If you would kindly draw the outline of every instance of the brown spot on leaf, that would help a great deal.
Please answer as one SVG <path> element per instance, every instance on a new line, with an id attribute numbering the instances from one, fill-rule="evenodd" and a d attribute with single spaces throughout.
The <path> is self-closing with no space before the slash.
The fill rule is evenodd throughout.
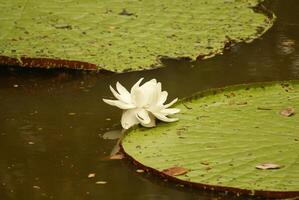
<path id="1" fill-rule="evenodd" d="M 272 169 L 279 169 L 285 166 L 273 163 L 261 163 L 263 164 L 259 164 L 255 166 L 257 169 L 267 170 Z"/>
<path id="2" fill-rule="evenodd" d="M 130 12 L 129 12 L 125 9 L 123 9 L 122 12 L 119 13 L 119 15 L 128 16 L 132 16 L 135 14 Z"/>
<path id="3" fill-rule="evenodd" d="M 163 170 L 162 172 L 167 175 L 172 176 L 177 176 L 185 174 L 189 171 L 188 169 L 181 167 L 180 167 L 174 166 L 176 167 L 171 167 Z"/>
<path id="4" fill-rule="evenodd" d="M 245 101 L 240 101 L 242 102 L 238 102 L 235 104 L 240 105 L 247 105 L 249 103 Z"/>
<path id="5" fill-rule="evenodd" d="M 263 107 L 257 107 L 258 110 L 273 110 L 271 108 Z"/>
<path id="6" fill-rule="evenodd" d="M 207 161 L 201 161 L 200 164 L 205 165 L 209 165 L 209 162 Z"/>
<path id="7" fill-rule="evenodd" d="M 227 94 L 224 94 L 224 96 L 228 97 L 226 98 L 231 98 L 236 96 L 236 94 L 232 92 L 231 92 Z"/>
<path id="8" fill-rule="evenodd" d="M 57 29 L 66 29 L 71 30 L 72 28 L 72 26 L 68 24 L 56 24 L 53 26 Z"/>
<path id="9" fill-rule="evenodd" d="M 182 103 L 185 108 L 189 110 L 191 109 L 193 109 L 184 103 Z"/>
<path id="10" fill-rule="evenodd" d="M 204 169 L 208 171 L 211 170 L 212 168 L 213 167 L 209 167 L 209 166 Z"/>
<path id="11" fill-rule="evenodd" d="M 289 117 L 295 114 L 295 109 L 292 107 L 288 107 L 280 111 L 280 115 L 287 117 Z"/>

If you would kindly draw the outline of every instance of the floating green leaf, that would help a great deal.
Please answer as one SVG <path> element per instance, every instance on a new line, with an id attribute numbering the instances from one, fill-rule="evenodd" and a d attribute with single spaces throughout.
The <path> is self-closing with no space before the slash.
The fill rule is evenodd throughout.
<path id="1" fill-rule="evenodd" d="M 159 58 L 163 56 L 176 58 L 181 57 L 188 57 L 194 59 L 221 53 L 224 48 L 234 43 L 244 41 L 248 42 L 258 37 L 271 27 L 275 17 L 258 4 L 259 0 L 189 0 L 185 1 L 177 0 L 145 0 L 141 1 L 133 0 L 103 0 L 99 1 L 85 0 L 52 0 L 46 1 L 0 0 L 0 64 L 39 67 L 67 67 L 97 69 L 104 69 L 116 72 L 145 69 L 160 66 Z"/>
<path id="2" fill-rule="evenodd" d="M 129 131 L 122 142 L 123 149 L 126 154 L 146 169 L 163 176 L 163 170 L 176 166 L 188 169 L 188 173 L 175 178 L 176 181 L 203 188 L 212 188 L 216 190 L 240 192 L 275 197 L 285 197 L 299 195 L 299 114 L 295 113 L 288 117 L 280 115 L 281 110 L 290 107 L 299 111 L 299 80 L 281 83 L 271 83 L 236 86 L 213 90 L 197 94 L 191 98 L 183 100 L 176 105 L 182 112 L 176 116 L 181 120 L 174 123 L 161 123 L 155 128 L 136 128 Z M 256 168 L 263 163 L 273 163 L 280 167 L 270 170 L 263 170 Z"/>

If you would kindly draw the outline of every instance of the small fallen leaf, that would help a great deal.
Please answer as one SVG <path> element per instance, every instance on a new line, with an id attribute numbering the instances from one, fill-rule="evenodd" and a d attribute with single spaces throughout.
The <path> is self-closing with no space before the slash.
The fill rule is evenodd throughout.
<path id="1" fill-rule="evenodd" d="M 88 178 L 93 178 L 97 175 L 94 173 L 90 173 L 88 176 Z"/>
<path id="2" fill-rule="evenodd" d="M 124 155 L 122 154 L 117 154 L 110 156 L 110 158 L 108 159 L 113 160 L 120 160 L 124 158 Z"/>
<path id="3" fill-rule="evenodd" d="M 259 164 L 255 166 L 257 169 L 267 170 L 272 169 L 279 169 L 285 166 L 273 163 L 261 163 L 263 164 Z"/>
<path id="4" fill-rule="evenodd" d="M 291 107 L 288 107 L 280 111 L 280 115 L 287 117 L 289 117 L 295 114 L 295 109 Z"/>
<path id="5" fill-rule="evenodd" d="M 176 167 L 171 167 L 163 170 L 162 172 L 167 175 L 172 176 L 177 176 L 185 174 L 190 170 L 187 169 L 182 167 L 178 167 L 174 166 Z"/>
<path id="6" fill-rule="evenodd" d="M 144 170 L 142 169 L 137 169 L 136 172 L 139 173 L 144 173 Z"/>
<path id="7" fill-rule="evenodd" d="M 35 185 L 36 186 L 33 186 L 34 189 L 38 189 L 39 191 L 40 187 Z"/>
<path id="8" fill-rule="evenodd" d="M 106 184 L 108 183 L 105 181 L 98 181 L 94 184 L 103 184 L 101 185 Z"/>

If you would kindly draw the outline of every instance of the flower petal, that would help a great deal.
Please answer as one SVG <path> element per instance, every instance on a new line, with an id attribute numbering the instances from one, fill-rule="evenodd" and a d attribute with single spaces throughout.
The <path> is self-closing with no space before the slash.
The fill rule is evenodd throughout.
<path id="1" fill-rule="evenodd" d="M 178 120 L 178 118 L 169 118 L 164 115 L 160 113 L 153 113 L 155 117 L 156 117 L 160 120 L 166 122 L 173 122 Z"/>
<path id="2" fill-rule="evenodd" d="M 114 88 L 110 85 L 109 87 L 112 93 L 115 97 L 116 98 L 119 100 L 121 100 L 121 97 L 119 93 L 114 90 Z"/>
<path id="3" fill-rule="evenodd" d="M 131 110 L 127 110 L 123 112 L 121 120 L 121 124 L 124 129 L 128 129 L 133 126 L 137 124 L 139 124 L 139 122 L 137 118 L 136 117 L 136 113 L 137 109 L 129 109 Z"/>
<path id="4" fill-rule="evenodd" d="M 159 105 L 163 105 L 167 99 L 168 95 L 168 92 L 164 91 L 162 93 L 161 91 L 157 104 Z"/>
<path id="5" fill-rule="evenodd" d="M 150 106 L 156 105 L 160 102 L 159 101 L 161 94 L 161 83 L 159 82 L 157 83 L 156 83 L 154 87 L 153 86 L 151 93 L 152 91 L 152 95 L 150 96 L 149 96 L 148 100 L 147 107 L 152 107 Z"/>
<path id="6" fill-rule="evenodd" d="M 140 83 L 141 83 L 144 78 L 140 78 L 132 87 L 131 90 L 131 94 L 133 94 L 136 89 L 139 88 Z"/>
<path id="7" fill-rule="evenodd" d="M 153 89 L 156 90 L 157 83 L 156 79 L 153 79 L 149 81 L 144 83 L 142 86 L 140 86 L 141 89 L 145 91 L 145 93 L 148 91 L 152 91 Z"/>
<path id="8" fill-rule="evenodd" d="M 115 100 L 103 99 L 104 102 L 110 105 L 115 106 L 121 109 L 130 109 L 135 108 L 135 105 L 131 104 L 128 104 L 118 100 Z"/>
<path id="9" fill-rule="evenodd" d="M 140 123 L 144 124 L 148 124 L 152 121 L 151 120 L 149 116 L 149 114 L 146 110 L 142 109 L 139 109 L 136 113 L 136 118 L 138 119 Z"/>
<path id="10" fill-rule="evenodd" d="M 147 124 L 141 123 L 142 126 L 147 127 L 152 127 L 156 126 L 156 120 L 154 115 L 150 113 L 149 112 L 150 121 L 151 122 Z"/>
<path id="11" fill-rule="evenodd" d="M 167 108 L 171 106 L 175 103 L 177 102 L 178 98 L 175 98 L 174 100 L 169 103 L 165 105 L 164 104 L 164 108 Z"/>
<path id="12" fill-rule="evenodd" d="M 124 86 L 123 86 L 118 82 L 117 81 L 116 86 L 117 90 L 120 95 L 122 98 L 122 100 L 128 103 L 131 103 L 131 96 L 130 94 Z"/>
<path id="13" fill-rule="evenodd" d="M 148 98 L 148 97 L 141 88 L 136 88 L 133 93 L 132 96 L 132 100 L 135 105 L 140 108 L 145 106 L 147 102 Z"/>
<path id="14" fill-rule="evenodd" d="M 168 109 L 164 109 L 160 111 L 162 114 L 169 115 L 175 114 L 181 111 L 179 110 L 181 109 L 175 108 L 166 108 Z"/>
<path id="15" fill-rule="evenodd" d="M 154 104 L 156 104 L 156 101 L 158 94 L 159 96 L 157 88 L 157 83 L 156 79 L 153 79 L 143 84 L 139 89 L 142 91 L 143 95 L 143 101 L 141 105 L 139 106 L 143 106 L 148 107 Z"/>

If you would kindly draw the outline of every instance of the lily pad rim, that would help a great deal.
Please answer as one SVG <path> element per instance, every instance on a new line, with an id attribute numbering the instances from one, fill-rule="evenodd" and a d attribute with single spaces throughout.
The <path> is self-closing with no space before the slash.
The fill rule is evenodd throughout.
<path id="1" fill-rule="evenodd" d="M 131 156 L 127 154 L 123 147 L 122 143 L 120 143 L 120 151 L 124 156 L 124 158 L 135 166 L 136 168 L 141 169 L 150 174 L 152 174 L 159 178 L 168 180 L 172 183 L 176 185 L 181 185 L 202 190 L 212 191 L 215 192 L 235 195 L 240 196 L 240 195 L 247 196 L 253 196 L 278 199 L 290 198 L 294 198 L 299 197 L 299 191 L 286 191 L 288 192 L 280 191 L 273 191 L 259 190 L 255 190 L 243 189 L 235 187 L 221 186 L 208 184 L 198 183 L 188 181 L 177 178 L 173 176 L 168 175 L 164 173 L 163 172 L 148 166 L 144 165 L 136 160 Z"/>
<path id="2" fill-rule="evenodd" d="M 299 197 L 299 191 L 284 191 L 252 190 L 233 187 L 215 185 L 200 183 L 192 182 L 180 179 L 173 176 L 167 175 L 161 171 L 145 165 L 136 160 L 130 155 L 126 152 L 122 144 L 122 142 L 128 133 L 141 127 L 138 125 L 136 125 L 126 130 L 123 135 L 120 142 L 120 151 L 124 156 L 129 161 L 139 168 L 149 173 L 157 176 L 164 179 L 167 179 L 173 183 L 198 189 L 205 190 L 220 192 L 228 193 L 237 195 L 254 196 L 269 198 L 279 198 L 277 199 L 286 198 L 293 198 Z M 190 101 L 196 99 L 211 95 L 214 95 L 225 91 L 226 92 L 235 91 L 241 89 L 263 87 L 286 84 L 299 84 L 299 79 L 294 79 L 290 80 L 278 81 L 260 82 L 256 82 L 250 83 L 229 85 L 224 87 L 206 89 L 187 97 L 180 99 L 176 104 L 175 102 L 174 107 L 181 103 Z"/>
<path id="3" fill-rule="evenodd" d="M 299 84 L 299 79 L 289 79 L 291 80 L 277 81 L 257 82 L 248 83 L 234 84 L 221 87 L 211 88 L 200 91 L 195 93 L 188 97 L 184 97 L 184 98 L 178 100 L 174 105 L 175 106 L 184 102 L 187 102 L 192 100 L 195 99 L 201 98 L 210 95 L 214 95 L 223 92 L 231 92 L 240 89 L 244 89 L 249 88 L 247 89 L 262 87 L 268 87 L 274 85 L 281 84 L 279 85 L 286 84 L 290 84 L 288 83 L 295 84 Z"/>

